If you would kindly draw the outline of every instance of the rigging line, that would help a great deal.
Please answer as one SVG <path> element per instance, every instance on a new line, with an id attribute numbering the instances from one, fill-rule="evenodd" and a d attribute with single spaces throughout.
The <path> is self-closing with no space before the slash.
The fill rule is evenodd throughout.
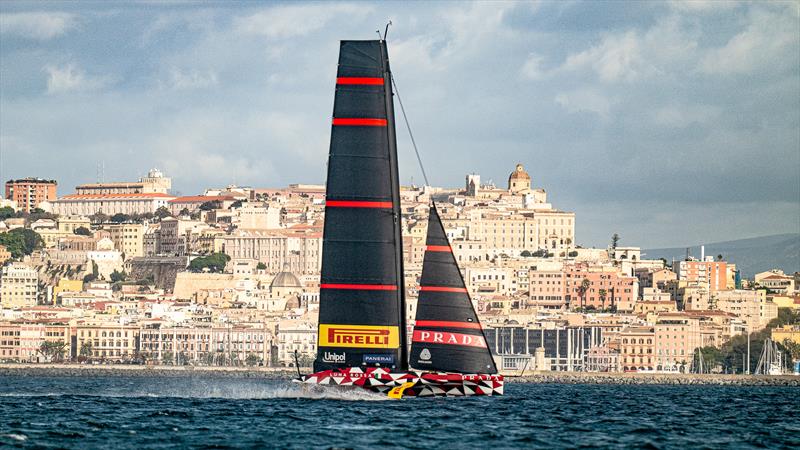
<path id="1" fill-rule="evenodd" d="M 397 97 L 406 126 L 408 132 L 416 155 L 417 160 L 425 182 L 426 186 L 430 186 L 417 146 L 414 138 L 400 94 L 395 80 L 392 74 L 391 76 L 391 80 L 394 87 L 394 92 Z"/>

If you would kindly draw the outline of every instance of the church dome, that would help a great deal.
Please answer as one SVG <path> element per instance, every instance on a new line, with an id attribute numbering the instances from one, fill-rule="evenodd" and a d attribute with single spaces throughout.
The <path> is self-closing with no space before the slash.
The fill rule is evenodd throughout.
<path id="1" fill-rule="evenodd" d="M 302 288 L 303 286 L 301 282 L 297 276 L 292 273 L 287 271 L 284 271 L 277 274 L 270 284 L 270 289 L 279 288 Z"/>
<path id="2" fill-rule="evenodd" d="M 511 173 L 509 177 L 509 181 L 514 180 L 530 180 L 530 176 L 524 169 L 523 164 L 517 164 L 515 170 Z"/>

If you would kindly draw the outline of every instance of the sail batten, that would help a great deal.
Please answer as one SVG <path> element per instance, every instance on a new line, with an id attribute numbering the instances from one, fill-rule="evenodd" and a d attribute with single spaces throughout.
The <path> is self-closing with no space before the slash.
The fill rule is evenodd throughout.
<path id="1" fill-rule="evenodd" d="M 331 132 L 331 143 L 329 156 L 323 241 L 317 357 L 314 366 L 317 371 L 349 367 L 386 367 L 403 370 L 407 368 L 404 315 L 404 289 L 402 271 L 402 241 L 400 235 L 400 211 L 393 109 L 388 61 L 384 41 L 341 41 Z"/>
<path id="2" fill-rule="evenodd" d="M 497 371 L 480 324 L 435 206 L 431 206 L 429 215 L 428 232 L 418 299 L 416 320 L 412 336 L 410 359 L 411 366 L 420 369 L 448 372 L 493 374 Z"/>

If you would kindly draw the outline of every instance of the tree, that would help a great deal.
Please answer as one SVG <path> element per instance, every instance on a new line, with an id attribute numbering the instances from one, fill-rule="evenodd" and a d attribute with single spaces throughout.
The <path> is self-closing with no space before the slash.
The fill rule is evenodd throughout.
<path id="1" fill-rule="evenodd" d="M 191 211 L 187 208 L 185 207 L 180 211 L 179 215 L 182 216 L 189 216 L 191 215 Z"/>
<path id="2" fill-rule="evenodd" d="M 601 300 L 601 309 L 605 309 L 605 303 L 607 294 L 607 290 L 605 289 L 600 289 L 598 292 L 599 295 Z"/>
<path id="3" fill-rule="evenodd" d="M 172 215 L 167 207 L 163 206 L 161 206 L 155 211 L 154 216 L 160 218 L 158 219 L 163 219 L 167 217 L 172 217 Z"/>
<path id="4" fill-rule="evenodd" d="M 25 255 L 25 243 L 23 237 L 19 234 L 7 232 L 0 234 L 0 245 L 5 246 L 7 250 L 11 253 L 11 257 L 15 259 L 20 258 Z"/>
<path id="5" fill-rule="evenodd" d="M 74 230 L 74 234 L 78 235 L 87 236 L 91 236 L 92 234 L 91 230 L 85 227 L 81 226 L 82 227 L 79 227 Z"/>
<path id="6" fill-rule="evenodd" d="M 91 358 L 93 355 L 93 346 L 92 341 L 86 341 L 82 343 L 79 353 L 79 356 L 86 358 Z"/>
<path id="7" fill-rule="evenodd" d="M 126 222 L 130 220 L 130 216 L 126 214 L 121 213 L 117 213 L 110 217 L 111 222 L 118 223 L 122 223 Z"/>
<path id="8" fill-rule="evenodd" d="M 589 287 L 591 283 L 588 279 L 584 278 L 581 282 L 578 291 L 581 298 L 581 309 L 585 308 L 586 297 L 586 293 L 588 292 Z"/>
<path id="9" fill-rule="evenodd" d="M 256 267 L 257 270 L 265 270 L 267 269 L 267 265 L 265 263 L 261 262 L 259 262 Z"/>
<path id="10" fill-rule="evenodd" d="M 717 256 L 717 260 L 720 261 L 724 260 L 723 259 L 723 255 L 722 254 L 718 254 Z"/>
<path id="11" fill-rule="evenodd" d="M 4 220 L 10 218 L 15 217 L 16 213 L 13 208 L 6 206 L 8 207 L 4 207 L 0 208 L 0 220 Z"/>
<path id="12" fill-rule="evenodd" d="M 19 258 L 25 255 L 29 255 L 35 250 L 42 248 L 44 246 L 44 242 L 40 235 L 34 231 L 29 229 L 17 228 L 6 233 L 0 234 L 0 245 L 4 245 L 12 255 L 12 258 Z"/>
<path id="13" fill-rule="evenodd" d="M 86 283 L 91 282 L 97 280 L 99 273 L 98 265 L 93 261 L 92 262 L 92 273 L 85 276 L 84 275 L 83 282 Z"/>
<path id="14" fill-rule="evenodd" d="M 240 200 L 235 200 L 229 207 L 229 209 L 241 208 L 243 202 Z"/>
<path id="15" fill-rule="evenodd" d="M 221 253 L 215 253 L 208 256 L 199 257 L 192 260 L 188 269 L 194 272 L 199 272 L 207 269 L 211 272 L 222 272 L 230 258 L 227 254 Z"/>
<path id="16" fill-rule="evenodd" d="M 520 255 L 522 257 L 529 257 L 531 256 L 531 252 L 527 250 L 523 250 Z"/>
<path id="17" fill-rule="evenodd" d="M 110 279 L 113 283 L 117 283 L 125 280 L 127 276 L 124 270 L 122 272 L 118 272 L 116 269 L 110 274 Z"/>
<path id="18" fill-rule="evenodd" d="M 104 223 L 108 221 L 109 220 L 109 216 L 101 212 L 98 212 L 94 214 L 89 216 L 90 219 L 92 223 L 97 224 Z"/>
<path id="19" fill-rule="evenodd" d="M 245 360 L 246 364 L 249 366 L 253 366 L 257 365 L 260 361 L 260 358 L 255 354 L 249 353 L 251 354 L 248 354 Z"/>
<path id="20" fill-rule="evenodd" d="M 219 201 L 206 201 L 200 205 L 199 209 L 203 211 L 208 211 L 212 210 L 217 209 L 221 206 L 220 205 Z"/>
<path id="21" fill-rule="evenodd" d="M 578 255 L 578 251 L 570 251 L 568 254 L 569 257 L 577 257 Z"/>
<path id="22" fill-rule="evenodd" d="M 41 344 L 38 350 L 44 357 L 51 361 L 59 361 L 63 360 L 65 353 L 66 342 L 45 341 L 41 343 Z"/>
<path id="23" fill-rule="evenodd" d="M 618 245 L 620 238 L 618 234 L 616 233 L 615 232 L 612 236 L 611 243 L 611 247 L 612 249 L 616 249 Z"/>

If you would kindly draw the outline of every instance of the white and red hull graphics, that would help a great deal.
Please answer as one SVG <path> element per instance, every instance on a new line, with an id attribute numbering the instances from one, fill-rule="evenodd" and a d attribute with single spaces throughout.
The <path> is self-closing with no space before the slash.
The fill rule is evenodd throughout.
<path id="1" fill-rule="evenodd" d="M 429 397 L 434 396 L 470 396 L 477 395 L 484 396 L 503 395 L 503 376 L 486 374 L 465 374 L 446 372 L 409 371 L 405 372 L 397 372 L 377 367 L 346 367 L 340 369 L 326 370 L 303 376 L 295 381 L 307 384 L 325 386 L 336 386 L 360 388 L 379 393 L 386 393 L 393 388 L 400 386 L 406 383 L 415 383 L 410 387 L 404 390 L 403 396 Z"/>

